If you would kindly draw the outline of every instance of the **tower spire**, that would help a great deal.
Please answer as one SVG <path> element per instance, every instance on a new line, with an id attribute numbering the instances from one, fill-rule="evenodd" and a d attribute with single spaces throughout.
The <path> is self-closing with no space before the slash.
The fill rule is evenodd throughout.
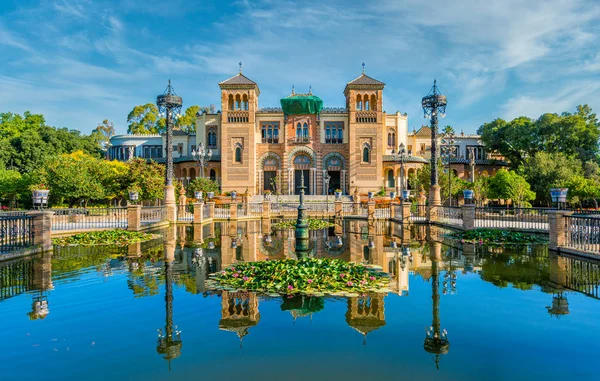
<path id="1" fill-rule="evenodd" d="M 362 73 L 364 76 L 365 72 L 365 64 L 363 61 L 362 66 Z"/>
<path id="2" fill-rule="evenodd" d="M 239 74 L 242 74 L 242 63 L 240 60 L 239 65 Z"/>

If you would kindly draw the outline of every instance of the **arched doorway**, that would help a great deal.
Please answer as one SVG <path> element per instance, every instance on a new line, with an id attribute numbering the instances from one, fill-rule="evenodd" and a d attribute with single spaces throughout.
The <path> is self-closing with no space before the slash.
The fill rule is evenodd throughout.
<path id="1" fill-rule="evenodd" d="M 190 181 L 194 180 L 196 177 L 196 172 L 195 167 L 194 169 L 193 167 L 189 169 L 189 175 Z"/>
<path id="2" fill-rule="evenodd" d="M 300 193 L 300 187 L 302 184 L 302 176 L 304 179 L 305 194 L 311 195 L 311 188 L 310 169 L 311 161 L 310 157 L 305 154 L 300 154 L 295 157 L 293 161 L 294 171 L 294 194 L 299 195 Z"/>
<path id="3" fill-rule="evenodd" d="M 276 193 L 278 184 L 277 183 L 277 172 L 279 168 L 279 160 L 273 156 L 268 156 L 263 162 L 263 191 L 269 190 Z"/>
<path id="4" fill-rule="evenodd" d="M 215 181 L 216 181 L 216 173 L 215 169 L 210 169 L 209 176 L 210 176 L 210 180 Z"/>
<path id="5" fill-rule="evenodd" d="M 387 173 L 387 187 L 390 188 L 395 188 L 394 171 L 390 169 Z"/>
<path id="6" fill-rule="evenodd" d="M 327 174 L 330 176 L 329 187 L 328 189 L 325 188 L 325 184 L 323 181 L 323 194 L 326 194 L 327 190 L 329 194 L 333 194 L 335 190 L 340 189 L 344 194 L 346 190 L 345 187 L 345 160 L 343 156 L 339 153 L 330 153 L 324 156 L 323 161 L 323 175 Z"/>

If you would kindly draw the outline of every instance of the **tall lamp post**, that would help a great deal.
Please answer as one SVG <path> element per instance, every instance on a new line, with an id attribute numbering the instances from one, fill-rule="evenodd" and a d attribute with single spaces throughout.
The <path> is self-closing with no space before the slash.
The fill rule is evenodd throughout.
<path id="1" fill-rule="evenodd" d="M 404 143 L 400 143 L 399 148 L 398 146 L 398 151 L 392 150 L 391 154 L 396 162 L 400 163 L 400 196 L 403 203 L 405 198 L 404 195 L 405 171 L 404 166 L 406 161 L 412 156 L 410 152 L 407 153 Z M 398 187 L 396 184 L 396 190 L 398 193 Z"/>
<path id="2" fill-rule="evenodd" d="M 457 150 L 455 137 L 454 133 L 449 133 L 441 140 L 441 154 L 443 161 L 447 166 L 448 180 L 449 202 L 449 206 L 452 206 L 451 171 L 451 162 L 453 157 L 454 159 L 457 155 Z"/>
<path id="3" fill-rule="evenodd" d="M 428 95 L 422 98 L 422 106 L 424 113 L 424 117 L 430 119 L 431 133 L 431 177 L 430 200 L 430 205 L 440 205 L 441 201 L 440 188 L 438 184 L 438 172 L 437 168 L 438 152 L 437 142 L 438 128 L 438 121 L 439 117 L 445 117 L 445 114 L 447 102 L 446 97 L 440 93 L 435 80 L 434 83 Z"/>
<path id="4" fill-rule="evenodd" d="M 166 162 L 165 185 L 165 204 L 175 209 L 175 196 L 173 182 L 173 147 L 172 143 L 173 137 L 173 130 L 174 118 L 178 118 L 180 114 L 182 106 L 182 98 L 175 93 L 171 85 L 171 81 L 169 79 L 168 85 L 164 93 L 158 96 L 156 101 L 160 115 L 166 117 L 166 126 L 167 130 L 166 141 Z M 177 211 L 171 211 L 175 215 Z M 170 216 L 168 220 L 173 220 Z"/>
<path id="5" fill-rule="evenodd" d="M 200 171 L 202 177 L 205 177 L 205 167 L 207 166 L 208 162 L 212 156 L 212 150 L 209 148 L 205 149 L 202 143 L 200 143 L 197 150 L 192 150 L 192 155 L 193 159 L 199 163 Z"/>
<path id="6" fill-rule="evenodd" d="M 329 186 L 331 178 L 331 177 L 325 169 L 324 172 L 323 179 L 325 184 L 326 198 L 327 211 L 329 211 L 328 194 L 329 196 Z"/>
<path id="7" fill-rule="evenodd" d="M 474 183 L 475 181 L 475 147 L 470 147 L 468 148 L 469 152 L 469 156 L 470 172 L 470 179 L 471 183 Z"/>

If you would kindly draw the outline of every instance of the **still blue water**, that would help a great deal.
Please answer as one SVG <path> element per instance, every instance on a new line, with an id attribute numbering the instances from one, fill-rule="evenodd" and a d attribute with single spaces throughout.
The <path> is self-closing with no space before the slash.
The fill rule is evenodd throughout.
<path id="1" fill-rule="evenodd" d="M 216 225 L 200 241 L 194 238 L 192 229 L 164 233 L 169 240 L 177 239 L 173 262 L 163 258 L 173 247 L 156 241 L 140 248 L 111 254 L 78 248 L 66 252 L 58 250 L 50 257 L 0 263 L 2 292 L 0 307 L 3 325 L 0 347 L 0 380 L 154 380 L 177 379 L 266 380 L 339 379 L 533 380 L 598 379 L 597 359 L 600 342 L 600 302 L 598 298 L 598 264 L 555 256 L 542 247 L 511 251 L 483 247 L 467 248 L 446 239 L 441 243 L 418 240 L 414 233 L 410 244 L 413 261 L 402 270 L 389 246 L 394 239 L 394 228 L 387 225 L 375 231 L 358 223 L 343 228 L 343 232 L 326 231 L 313 234 L 314 256 L 329 256 L 325 241 L 340 234 L 345 243 L 338 257 L 378 265 L 394 274 L 392 292 L 355 298 L 331 297 L 323 299 L 323 308 L 312 311 L 288 311 L 285 298 L 243 294 L 223 296 L 204 288 L 205 273 L 233 261 L 263 259 L 265 243 L 259 228 L 247 225 L 238 230 Z M 434 355 L 423 349 L 427 330 L 438 317 L 440 329 L 446 329 L 449 346 L 446 354 Z M 164 335 L 166 326 L 173 327 L 170 361 L 159 347 L 159 329 Z M 269 246 L 285 251 L 289 238 L 277 234 Z M 197 246 L 203 247 L 204 271 L 193 258 Z M 172 294 L 172 305 L 166 301 L 166 293 Z"/>

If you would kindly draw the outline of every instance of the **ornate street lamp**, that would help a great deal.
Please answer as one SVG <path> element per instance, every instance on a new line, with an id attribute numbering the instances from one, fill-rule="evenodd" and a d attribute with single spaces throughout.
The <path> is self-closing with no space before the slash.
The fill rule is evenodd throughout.
<path id="1" fill-rule="evenodd" d="M 167 130 L 166 141 L 166 162 L 165 185 L 165 204 L 175 204 L 175 196 L 173 182 L 173 146 L 172 142 L 173 138 L 173 131 L 174 119 L 178 118 L 180 114 L 182 106 L 182 98 L 175 93 L 171 85 L 171 80 L 169 80 L 168 85 L 164 93 L 158 96 L 156 101 L 160 115 L 166 118 L 166 126 Z"/>
<path id="2" fill-rule="evenodd" d="M 199 163 L 200 171 L 202 175 L 202 177 L 205 177 L 205 168 L 207 165 L 212 155 L 212 151 L 210 148 L 206 149 L 204 147 L 202 143 L 200 143 L 198 149 L 196 150 L 192 150 L 192 155 L 193 159 Z"/>
<path id="3" fill-rule="evenodd" d="M 431 178 L 430 201 L 430 205 L 439 205 L 441 201 L 440 189 L 438 183 L 437 159 L 438 159 L 437 137 L 438 131 L 438 117 L 445 117 L 445 114 L 447 102 L 446 97 L 440 93 L 435 80 L 429 94 L 422 98 L 422 106 L 424 113 L 424 117 L 430 119 L 431 133 Z"/>
<path id="4" fill-rule="evenodd" d="M 474 183 L 475 181 L 475 147 L 468 147 L 469 154 L 470 174 L 470 179 L 471 183 Z"/>
<path id="5" fill-rule="evenodd" d="M 391 153 L 392 157 L 396 162 L 400 163 L 400 192 L 399 194 L 403 203 L 409 196 L 404 194 L 405 172 L 404 166 L 406 161 L 412 156 L 411 152 L 407 151 L 405 147 L 404 143 L 400 143 L 399 147 L 397 152 L 393 149 Z M 396 191 L 398 191 L 397 186 L 396 184 Z"/>
<path id="6" fill-rule="evenodd" d="M 454 133 L 448 133 L 441 141 L 441 154 L 442 160 L 447 166 L 448 179 L 449 201 L 449 206 L 452 206 L 451 175 L 451 160 L 457 156 L 457 150 L 455 137 Z"/>

